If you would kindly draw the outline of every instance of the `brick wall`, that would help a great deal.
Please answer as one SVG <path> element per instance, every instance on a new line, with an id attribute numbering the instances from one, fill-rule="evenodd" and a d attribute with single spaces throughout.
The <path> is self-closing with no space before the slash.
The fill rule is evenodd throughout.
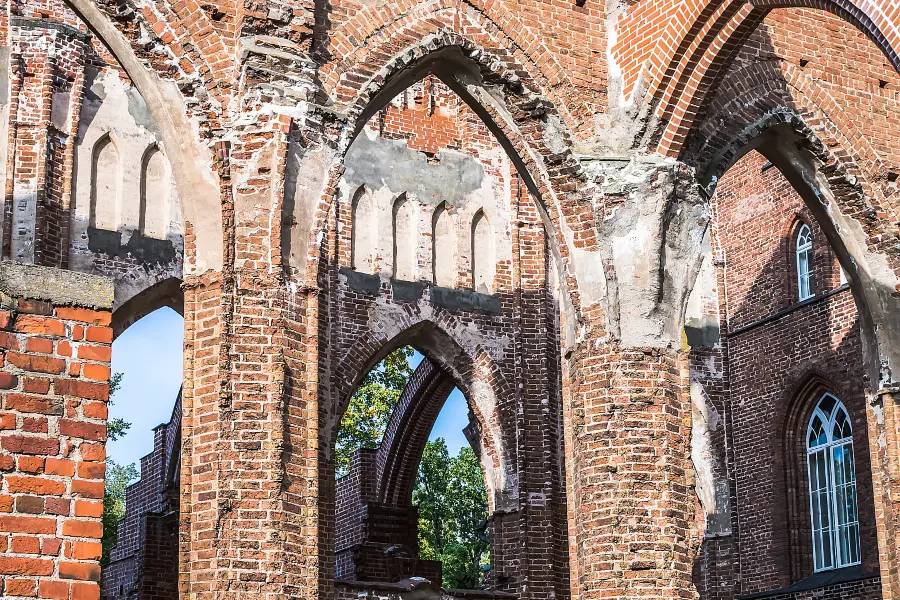
<path id="1" fill-rule="evenodd" d="M 65 294 L 68 273 L 50 270 L 16 268 L 15 277 L 4 262 L 2 269 L 3 309 L 0 313 L 2 325 L 2 425 L 0 429 L 0 508 L 2 523 L 0 530 L 0 572 L 4 597 L 92 600 L 99 598 L 101 518 L 104 488 L 106 423 L 112 334 L 109 308 L 85 308 L 28 297 L 27 288 L 38 280 L 57 285 L 56 293 Z M 111 287 L 103 281 L 81 297 L 94 295 L 93 301 L 111 299 Z"/>
<path id="2" fill-rule="evenodd" d="M 560 417 L 555 372 L 557 343 L 552 293 L 548 289 L 546 239 L 535 202 L 519 182 L 503 149 L 469 108 L 441 82 L 427 78 L 396 98 L 369 120 L 358 147 L 373 149 L 365 156 L 372 166 L 348 168 L 328 227 L 327 306 L 318 307 L 330 324 L 319 344 L 335 359 L 320 364 L 321 406 L 328 416 L 322 434 L 330 441 L 355 384 L 387 351 L 407 343 L 420 351 L 448 377 L 408 409 L 411 420 L 392 436 L 388 451 L 397 451 L 381 475 L 392 484 L 380 492 L 392 494 L 390 506 L 368 505 L 366 532 L 377 537 L 400 524 L 400 517 L 390 512 L 408 502 L 419 453 L 445 396 L 455 384 L 466 396 L 478 424 L 477 439 L 494 523 L 503 523 L 492 537 L 492 569 L 501 574 L 488 583 L 502 591 L 523 591 L 539 597 L 552 591 L 567 596 L 567 554 L 564 536 L 559 536 L 564 495 L 561 478 L 548 477 L 561 452 L 555 425 Z M 405 193 L 417 204 L 416 234 L 402 243 L 414 243 L 419 269 L 412 282 L 392 276 L 391 202 Z M 492 294 L 474 292 L 471 269 L 473 217 L 481 209 L 490 217 L 496 269 L 490 287 Z M 378 211 L 373 219 L 379 244 L 364 269 L 356 269 L 351 256 L 353 227 L 369 226 L 370 220 L 353 221 L 352 201 L 361 185 L 368 186 Z M 448 283 L 435 284 L 430 267 L 434 236 L 448 235 L 456 257 L 456 276 Z M 327 512 L 338 497 L 337 514 L 345 515 L 344 499 L 354 472 L 318 501 Z M 433 215 L 442 202 L 449 207 L 453 227 L 447 235 L 433 229 Z M 457 182 L 432 197 L 424 184 L 432 174 L 441 173 Z M 346 551 L 341 517 L 335 548 Z M 420 564 L 411 573 L 433 577 L 430 566 Z M 528 518 L 518 511 L 527 497 L 542 499 L 528 504 Z M 395 159 L 381 164 L 374 157 L 389 151 Z M 476 187 L 468 177 L 474 172 L 481 180 Z M 408 544 L 410 534 L 402 534 L 397 540 Z"/>
<path id="3" fill-rule="evenodd" d="M 725 337 L 713 356 L 722 355 L 727 362 L 727 392 L 723 406 L 729 425 L 728 442 L 731 477 L 732 536 L 707 542 L 700 560 L 698 581 L 705 583 L 710 598 L 729 597 L 729 582 L 733 580 L 735 596 L 785 588 L 813 574 L 805 443 L 806 423 L 821 394 L 828 391 L 840 398 L 850 412 L 853 430 L 864 573 L 878 572 L 878 561 L 865 398 L 861 375 L 864 367 L 855 301 L 846 285 L 841 285 L 839 265 L 822 232 L 795 191 L 775 168 L 753 151 L 738 162 L 719 183 L 714 200 L 713 250 L 720 288 L 720 330 Z M 807 223 L 812 230 L 815 297 L 800 304 L 797 287 L 795 254 L 798 223 Z M 881 598 L 878 586 L 866 585 L 862 597 Z M 694 371 L 700 371 L 710 358 L 697 354 Z M 714 397 L 722 397 L 707 379 L 706 384 Z"/>

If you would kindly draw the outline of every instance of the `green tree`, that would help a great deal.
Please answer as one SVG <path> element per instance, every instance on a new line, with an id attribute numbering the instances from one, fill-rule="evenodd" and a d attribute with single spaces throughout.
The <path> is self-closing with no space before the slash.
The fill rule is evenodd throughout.
<path id="1" fill-rule="evenodd" d="M 477 588 L 482 582 L 482 573 L 487 561 L 490 547 L 484 531 L 487 517 L 487 494 L 479 460 L 472 448 L 463 446 L 456 458 L 452 459 L 448 472 L 447 495 L 446 509 L 449 525 L 453 535 L 445 550 L 443 558 L 444 568 L 444 585 L 449 588 L 464 589 Z"/>
<path id="2" fill-rule="evenodd" d="M 420 557 L 443 562 L 444 587 L 459 589 L 475 589 L 482 583 L 483 568 L 488 564 L 489 544 L 484 532 L 487 515 L 487 494 L 479 461 L 474 451 L 468 447 L 462 448 L 456 457 L 450 457 L 444 440 L 440 438 L 427 443 L 419 468 L 413 499 L 419 510 Z"/>
<path id="3" fill-rule="evenodd" d="M 336 475 L 339 477 L 348 473 L 353 452 L 361 448 L 378 448 L 393 410 L 412 371 L 409 360 L 413 353 L 413 348 L 403 347 L 392 352 L 368 373 L 351 399 L 342 420 L 336 444 Z"/>
<path id="4" fill-rule="evenodd" d="M 101 566 L 108 564 L 111 549 L 116 545 L 118 537 L 118 523 L 125 513 L 125 491 L 127 486 L 138 477 L 139 473 L 134 464 L 120 465 L 111 458 L 107 457 L 107 464 L 102 519 L 103 529 Z M 116 441 L 126 434 L 132 424 L 120 418 L 109 420 L 107 433 L 109 441 Z M 110 398 L 109 405 L 113 404 L 111 398 L 120 389 L 122 378 L 122 373 L 115 373 L 110 379 Z"/>
<path id="5" fill-rule="evenodd" d="M 121 465 L 108 458 L 107 465 L 102 519 L 103 529 L 101 566 L 106 566 L 109 561 L 110 551 L 116 544 L 118 540 L 118 523 L 124 517 L 126 505 L 125 500 L 125 494 L 127 486 L 140 475 L 135 464 Z"/>
<path id="6" fill-rule="evenodd" d="M 448 478 L 452 462 L 445 442 L 442 437 L 427 443 L 419 466 L 416 485 L 413 492 L 413 502 L 418 508 L 419 516 L 420 557 L 427 560 L 441 560 L 445 549 L 445 541 L 448 536 L 449 523 L 447 522 Z"/>

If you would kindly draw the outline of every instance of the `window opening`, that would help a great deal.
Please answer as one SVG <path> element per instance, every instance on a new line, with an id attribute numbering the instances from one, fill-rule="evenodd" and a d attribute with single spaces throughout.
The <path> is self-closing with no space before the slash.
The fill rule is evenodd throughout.
<path id="1" fill-rule="evenodd" d="M 810 420 L 807 431 L 807 451 L 812 529 L 814 568 L 816 572 L 846 567 L 860 563 L 859 525 L 857 508 L 855 468 L 851 426 L 849 416 L 843 404 L 831 394 L 825 394 L 820 400 Z"/>
<path id="2" fill-rule="evenodd" d="M 812 297 L 814 295 L 812 274 L 812 240 L 811 231 L 808 225 L 803 224 L 800 229 L 797 236 L 796 251 L 796 258 L 799 300 L 802 301 Z"/>

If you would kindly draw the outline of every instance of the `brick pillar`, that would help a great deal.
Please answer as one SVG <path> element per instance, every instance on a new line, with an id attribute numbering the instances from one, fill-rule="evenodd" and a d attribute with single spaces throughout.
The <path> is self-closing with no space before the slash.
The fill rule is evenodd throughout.
<path id="1" fill-rule="evenodd" d="M 217 143 L 217 165 L 222 198 L 225 254 L 223 270 L 185 277 L 185 359 L 179 581 L 181 596 L 197 600 L 290 597 L 315 598 L 318 585 L 318 525 L 315 500 L 317 492 L 317 413 L 303 405 L 315 392 L 312 366 L 318 363 L 302 350 L 311 342 L 305 337 L 307 313 L 301 291 L 293 300 L 282 277 L 279 219 L 270 219 L 282 209 L 265 204 L 277 197 L 279 164 L 283 164 L 283 131 L 248 131 L 240 144 Z M 195 239 L 189 225 L 184 239 L 188 250 Z M 286 130 L 288 118 L 277 123 Z"/>
<path id="2" fill-rule="evenodd" d="M 578 345 L 566 365 L 572 423 L 567 442 L 572 456 L 570 514 L 574 524 L 571 542 L 575 595 L 583 600 L 647 598 L 662 599 L 692 598 L 688 537 L 693 504 L 687 478 L 690 453 L 690 405 L 687 360 L 679 351 L 659 348 L 621 349 L 591 338 Z"/>
<path id="3" fill-rule="evenodd" d="M 106 428 L 112 334 L 110 326 L 113 291 L 111 281 L 101 277 L 80 275 L 63 270 L 0 262 L 0 383 L 2 402 L 0 418 L 0 596 L 70 600 L 95 600 L 99 598 L 101 518 L 104 489 Z"/>
<path id="4" fill-rule="evenodd" d="M 868 405 L 868 418 L 872 482 L 873 486 L 883 600 L 900 600 L 900 388 L 895 386 L 885 388 L 870 398 Z"/>
<path id="5" fill-rule="evenodd" d="M 13 15 L 10 19 L 10 119 L 8 136 L 3 237 L 3 255 L 20 262 L 62 267 L 67 266 L 74 143 L 83 92 L 85 48 L 88 34 L 70 25 L 50 19 Z"/>

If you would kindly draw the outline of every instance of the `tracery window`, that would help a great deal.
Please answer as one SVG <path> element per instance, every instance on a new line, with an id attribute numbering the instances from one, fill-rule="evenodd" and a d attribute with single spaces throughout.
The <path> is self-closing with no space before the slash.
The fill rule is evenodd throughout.
<path id="1" fill-rule="evenodd" d="M 808 225 L 803 224 L 798 231 L 796 243 L 796 265 L 797 271 L 799 300 L 806 300 L 814 295 L 812 269 L 812 240 L 811 231 Z"/>
<path id="2" fill-rule="evenodd" d="M 807 456 L 812 527 L 814 568 L 816 572 L 851 566 L 860 563 L 860 547 L 853 445 L 850 418 L 844 406 L 836 397 L 825 393 L 820 400 L 810 420 L 807 430 Z"/>

